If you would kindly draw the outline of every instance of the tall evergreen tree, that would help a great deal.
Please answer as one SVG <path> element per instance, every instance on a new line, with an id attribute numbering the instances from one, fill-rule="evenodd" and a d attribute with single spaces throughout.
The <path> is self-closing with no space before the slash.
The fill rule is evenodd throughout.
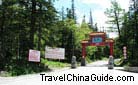
<path id="1" fill-rule="evenodd" d="M 76 20 L 75 17 L 76 19 L 75 14 L 75 9 L 74 0 L 72 0 L 72 17 L 75 21 L 76 23 Z"/>
<path id="2" fill-rule="evenodd" d="M 114 30 L 117 29 L 118 31 L 119 37 L 121 37 L 120 27 L 122 24 L 122 19 L 121 21 L 122 17 L 122 16 L 124 12 L 124 11 L 117 2 L 116 0 L 112 0 L 111 3 L 111 8 L 107 8 L 105 12 L 105 13 L 109 19 L 109 21 L 107 21 L 107 23 L 113 25 L 110 27 L 108 27 Z"/>
<path id="3" fill-rule="evenodd" d="M 94 26 L 93 27 L 93 22 L 92 13 L 90 9 L 90 13 L 89 22 L 90 27 L 93 28 Z"/>
<path id="4" fill-rule="evenodd" d="M 24 63 L 27 63 L 28 50 L 31 49 L 38 49 L 40 50 L 46 46 L 46 44 L 52 46 L 57 42 L 55 35 L 52 34 L 56 33 L 57 29 L 55 29 L 55 25 L 57 21 L 56 15 L 57 13 L 53 5 L 53 1 L 49 0 L 50 1 L 40 0 L 2 0 L 2 4 L 0 6 L 0 33 L 0 57 L 0 69 L 2 69 L 2 71 L 5 67 L 7 68 L 11 66 L 9 65 L 18 65 L 19 59 L 20 61 L 21 59 L 20 64 L 27 65 Z M 15 61 L 18 61 L 16 64 Z"/>

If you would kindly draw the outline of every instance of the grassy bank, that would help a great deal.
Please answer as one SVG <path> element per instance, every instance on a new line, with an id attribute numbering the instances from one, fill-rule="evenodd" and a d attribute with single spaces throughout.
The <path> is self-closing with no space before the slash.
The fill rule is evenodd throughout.
<path id="1" fill-rule="evenodd" d="M 45 59 L 41 59 L 41 63 L 49 67 L 50 68 L 61 68 L 70 66 L 70 64 L 68 63 L 64 63 L 59 60 L 60 61 L 51 60 Z"/>
<path id="2" fill-rule="evenodd" d="M 70 64 L 61 62 L 60 61 L 50 60 L 45 59 L 41 59 L 41 62 L 39 63 L 32 62 L 28 62 L 28 61 L 22 65 L 18 64 L 20 63 L 18 62 L 14 64 L 9 66 L 10 68 L 5 69 L 4 71 L 0 71 L 0 76 L 2 77 L 17 76 L 21 75 L 32 74 L 42 72 L 47 72 L 52 70 L 50 69 L 57 69 L 66 67 L 70 66 Z"/>
<path id="3" fill-rule="evenodd" d="M 19 63 L 21 62 L 14 63 L 16 64 L 9 66 L 11 67 L 5 70 L 6 71 L 1 71 L 0 74 L 0 76 L 4 77 L 15 76 L 30 74 L 32 74 L 42 72 L 46 72 L 50 71 L 54 69 L 58 69 L 66 67 L 70 67 L 72 65 L 69 63 L 67 63 L 61 60 L 62 61 L 57 60 L 53 60 L 47 59 L 42 58 L 40 63 L 30 62 L 27 61 L 24 65 L 20 65 Z M 97 60 L 91 60 L 90 58 L 86 57 L 86 60 L 87 64 L 95 61 Z M 79 61 L 77 61 L 77 66 L 80 66 L 81 62 Z M 106 60 L 109 58 L 103 58 L 100 60 Z"/>

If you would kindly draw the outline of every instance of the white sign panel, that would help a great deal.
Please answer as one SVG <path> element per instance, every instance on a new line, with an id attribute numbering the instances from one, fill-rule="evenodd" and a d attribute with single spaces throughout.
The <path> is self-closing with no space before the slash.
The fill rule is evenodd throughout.
<path id="1" fill-rule="evenodd" d="M 56 48 L 46 47 L 45 50 L 45 58 L 56 59 L 65 59 L 65 49 L 63 48 Z"/>
<path id="2" fill-rule="evenodd" d="M 40 51 L 34 50 L 29 50 L 29 57 L 28 61 L 36 62 L 40 62 Z"/>

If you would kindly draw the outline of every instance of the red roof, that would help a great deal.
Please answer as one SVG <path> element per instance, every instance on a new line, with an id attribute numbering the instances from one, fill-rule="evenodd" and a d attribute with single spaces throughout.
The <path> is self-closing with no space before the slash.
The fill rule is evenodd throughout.
<path id="1" fill-rule="evenodd" d="M 84 40 L 82 41 L 80 42 L 82 43 L 88 43 L 88 40 Z"/>
<path id="2" fill-rule="evenodd" d="M 113 42 L 115 41 L 111 38 L 108 38 L 108 40 L 107 38 L 105 42 Z"/>
<path id="3" fill-rule="evenodd" d="M 106 35 L 106 33 L 104 32 L 92 32 L 88 35 L 92 36 L 99 35 Z"/>

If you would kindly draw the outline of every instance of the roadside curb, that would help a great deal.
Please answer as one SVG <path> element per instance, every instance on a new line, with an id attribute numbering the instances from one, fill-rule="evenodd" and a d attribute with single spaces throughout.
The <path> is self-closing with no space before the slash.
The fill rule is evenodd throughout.
<path id="1" fill-rule="evenodd" d="M 124 67 L 125 72 L 126 71 L 138 73 L 138 67 Z"/>

